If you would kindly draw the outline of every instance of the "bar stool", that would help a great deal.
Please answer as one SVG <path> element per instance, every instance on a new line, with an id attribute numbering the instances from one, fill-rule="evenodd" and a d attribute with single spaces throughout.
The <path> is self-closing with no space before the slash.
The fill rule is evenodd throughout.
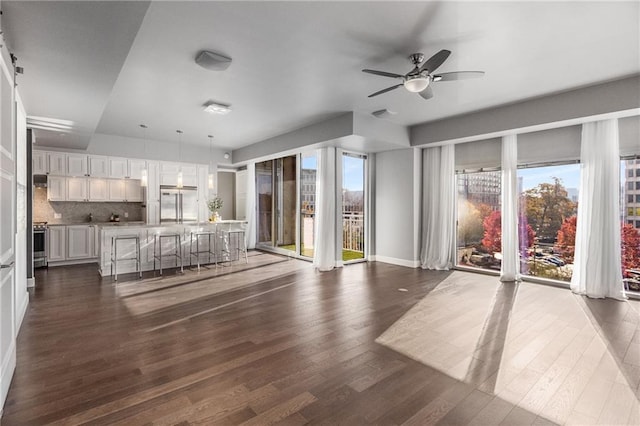
<path id="1" fill-rule="evenodd" d="M 111 275 L 113 275 L 116 282 L 117 280 L 117 267 L 118 261 L 132 260 L 136 260 L 136 272 L 138 272 L 140 278 L 142 278 L 141 264 L 140 257 L 140 240 L 138 235 L 120 235 L 118 236 L 113 236 L 111 240 Z M 128 240 L 135 240 L 135 257 L 118 257 L 118 241 L 125 241 Z M 115 275 L 114 272 L 114 267 L 115 269 Z"/>
<path id="2" fill-rule="evenodd" d="M 245 258 L 245 263 L 248 263 L 247 247 L 246 245 L 245 230 L 243 226 L 235 226 L 230 223 L 227 230 L 222 230 L 224 243 L 227 248 L 226 252 L 228 253 L 230 262 L 233 260 L 240 260 L 240 253 L 243 253 Z M 235 259 L 232 259 L 231 255 L 231 251 L 235 251 L 236 255 Z"/>
<path id="3" fill-rule="evenodd" d="M 196 232 L 191 232 L 190 237 L 190 248 L 189 265 L 192 266 L 192 257 L 196 255 L 197 265 L 198 271 L 200 271 L 200 254 L 208 254 L 209 263 L 211 263 L 211 256 L 213 255 L 215 264 L 217 268 L 217 258 L 215 252 L 216 245 L 215 240 L 217 235 L 215 231 L 200 231 Z M 200 237 L 206 237 L 208 242 L 207 249 L 205 250 L 200 250 Z M 194 238 L 195 240 L 196 251 L 193 250 Z M 213 245 L 212 242 L 212 237 L 214 237 L 213 240 Z"/>
<path id="4" fill-rule="evenodd" d="M 177 233 L 173 233 L 169 234 L 154 234 L 154 272 L 156 268 L 156 259 L 158 259 L 160 264 L 160 275 L 162 275 L 162 259 L 163 255 L 162 250 L 162 240 L 168 238 L 174 240 L 175 248 L 174 253 L 168 253 L 163 256 L 172 256 L 176 258 L 176 268 L 178 265 L 178 259 L 180 259 L 180 271 L 184 273 L 183 266 L 182 252 L 181 241 L 181 235 Z"/>

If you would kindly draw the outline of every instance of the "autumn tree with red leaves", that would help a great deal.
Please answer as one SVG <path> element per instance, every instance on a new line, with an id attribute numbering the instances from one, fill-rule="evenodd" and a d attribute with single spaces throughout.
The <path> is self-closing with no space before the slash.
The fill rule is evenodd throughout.
<path id="1" fill-rule="evenodd" d="M 628 277 L 627 269 L 640 269 L 640 232 L 631 225 L 626 223 L 622 225 L 621 232 L 622 258 L 622 268 L 623 276 Z"/>
<path id="2" fill-rule="evenodd" d="M 484 237 L 482 241 L 482 244 L 488 252 L 494 253 L 501 252 L 501 211 L 494 211 L 486 217 L 483 222 L 484 232 Z"/>
<path id="3" fill-rule="evenodd" d="M 575 243 L 577 220 L 577 216 L 574 215 L 565 219 L 557 233 L 556 248 L 567 263 L 573 263 L 575 252 Z"/>

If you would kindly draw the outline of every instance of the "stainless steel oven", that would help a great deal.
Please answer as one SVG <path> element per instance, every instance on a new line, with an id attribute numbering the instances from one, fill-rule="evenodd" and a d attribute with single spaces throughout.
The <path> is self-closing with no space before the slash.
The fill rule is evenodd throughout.
<path id="1" fill-rule="evenodd" d="M 48 267 L 47 254 L 47 240 L 48 228 L 46 222 L 33 222 L 33 256 L 34 268 Z"/>

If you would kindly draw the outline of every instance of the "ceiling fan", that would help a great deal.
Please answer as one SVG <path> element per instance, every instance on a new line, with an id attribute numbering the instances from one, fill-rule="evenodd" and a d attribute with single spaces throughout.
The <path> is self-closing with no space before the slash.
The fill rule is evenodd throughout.
<path id="1" fill-rule="evenodd" d="M 484 71 L 462 71 L 433 74 L 436 69 L 441 66 L 452 52 L 443 49 L 424 62 L 424 54 L 420 53 L 415 53 L 409 56 L 409 60 L 413 63 L 414 67 L 411 71 L 404 75 L 368 69 L 362 69 L 363 72 L 386 77 L 402 79 L 402 83 L 384 89 L 367 96 L 370 98 L 396 89 L 403 86 L 410 92 L 419 94 L 423 99 L 429 99 L 433 97 L 433 93 L 430 83 L 433 82 L 458 80 L 480 77 L 484 75 Z"/>

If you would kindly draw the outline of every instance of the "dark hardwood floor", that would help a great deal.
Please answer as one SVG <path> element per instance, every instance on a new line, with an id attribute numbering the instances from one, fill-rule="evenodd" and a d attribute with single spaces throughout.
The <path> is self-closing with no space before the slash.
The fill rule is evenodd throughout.
<path id="1" fill-rule="evenodd" d="M 184 275 L 168 273 L 162 279 L 147 273 L 142 280 L 123 274 L 118 283 L 97 276 L 95 264 L 37 270 L 35 289 L 18 340 L 18 364 L 4 410 L 2 425 L 77 424 L 256 424 L 433 424 L 470 424 L 483 409 L 499 410 L 493 419 L 484 411 L 484 424 L 551 424 L 546 419 L 480 389 L 477 382 L 463 382 L 378 343 L 376 339 L 449 276 L 450 272 L 425 271 L 380 263 L 358 264 L 319 274 L 308 263 L 253 251 L 248 265 L 186 271 Z"/>

